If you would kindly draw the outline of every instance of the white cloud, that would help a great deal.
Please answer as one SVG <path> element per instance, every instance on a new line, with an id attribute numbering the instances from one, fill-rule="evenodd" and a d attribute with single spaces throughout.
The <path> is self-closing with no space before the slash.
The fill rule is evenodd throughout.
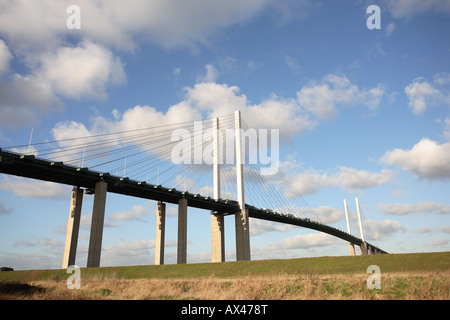
<path id="1" fill-rule="evenodd" d="M 446 0 L 429 0 L 425 1 L 421 0 L 386 0 L 388 9 L 394 18 L 412 18 L 413 16 L 421 14 L 429 11 L 450 13 L 450 1 Z"/>
<path id="2" fill-rule="evenodd" d="M 362 90 L 355 85 L 351 83 L 347 77 L 330 74 L 323 77 L 321 81 L 312 81 L 306 86 L 297 92 L 298 103 L 320 119 L 326 120 L 335 118 L 339 112 L 338 105 L 349 106 L 359 104 L 365 105 L 372 110 L 376 110 L 381 102 L 382 97 L 386 94 L 384 88 L 380 85 L 374 88 Z"/>
<path id="3" fill-rule="evenodd" d="M 6 74 L 1 78 L 0 95 L 0 108 L 2 112 L 0 119 L 0 124 L 10 127 L 14 127 L 31 123 L 41 114 L 56 110 L 60 110 L 62 105 L 61 98 L 82 99 L 86 98 L 103 99 L 107 97 L 107 88 L 125 83 L 126 78 L 122 63 L 111 51 L 98 45 L 86 42 L 77 47 L 72 48 L 66 47 L 61 47 L 54 52 L 34 53 L 39 61 L 36 67 L 31 67 L 31 73 L 27 75 L 16 74 L 9 74 L 8 68 L 1 66 L 2 55 L 0 51 L 0 66 Z"/>
<path id="4" fill-rule="evenodd" d="M 251 236 L 255 236 L 270 232 L 285 232 L 291 229 L 293 227 L 292 226 L 280 223 L 273 222 L 250 218 L 250 232 Z"/>
<path id="5" fill-rule="evenodd" d="M 443 238 L 439 238 L 429 243 L 425 243 L 424 245 L 429 246 L 445 246 L 449 243 L 448 239 Z"/>
<path id="6" fill-rule="evenodd" d="M 335 243 L 336 238 L 330 235 L 323 233 L 311 233 L 304 235 L 297 235 L 293 237 L 283 239 L 283 241 L 279 243 L 275 243 L 271 244 L 267 247 L 269 250 L 290 249 L 304 249 L 314 247 L 322 247 L 331 245 Z"/>
<path id="7" fill-rule="evenodd" d="M 112 52 L 101 46 L 92 43 L 86 42 L 75 48 L 64 47 L 60 48 L 55 54 L 46 54 L 40 59 L 42 64 L 37 76 L 44 82 L 48 81 L 56 94 L 75 99 L 87 98 L 100 98 L 102 99 L 106 97 L 106 87 L 109 85 L 115 85 L 124 84 L 126 77 L 123 69 L 123 65 L 118 57 L 114 56 Z"/>
<path id="8" fill-rule="evenodd" d="M 249 20 L 267 4 L 267 0 L 249 0 L 244 2 L 236 0 L 226 1 L 219 1 L 200 0 L 192 1 L 160 0 L 149 1 L 141 0 L 129 0 L 125 6 L 122 0 L 102 0 L 98 1 L 80 0 L 76 3 L 81 9 L 82 24 L 81 29 L 72 32 L 66 28 L 66 20 L 68 16 L 65 9 L 73 2 L 66 0 L 59 1 L 43 0 L 38 2 L 20 1 L 11 2 L 4 0 L 1 4 L 2 9 L 0 15 L 0 33 L 15 41 L 20 46 L 42 46 L 58 43 L 63 36 L 72 35 L 93 39 L 94 41 L 124 49 L 132 50 L 137 39 L 153 42 L 168 48 L 181 45 L 188 46 L 207 42 L 210 36 L 219 30 Z"/>
<path id="9" fill-rule="evenodd" d="M 109 86 L 123 84 L 126 78 L 122 61 L 109 48 L 122 51 L 134 51 L 137 45 L 143 42 L 149 42 L 168 48 L 186 46 L 194 49 L 197 45 L 207 43 L 212 34 L 230 26 L 249 20 L 267 4 L 267 0 L 231 1 L 214 2 L 207 0 L 196 0 L 195 3 L 170 0 L 129 0 L 125 6 L 122 0 L 103 0 L 97 1 L 81 0 L 76 3 L 81 8 L 82 30 L 69 30 L 66 26 L 67 15 L 66 8 L 73 3 L 69 0 L 15 1 L 0 0 L 0 34 L 2 38 L 0 46 L 0 74 L 4 75 L 1 80 L 0 93 L 1 125 L 15 127 L 36 121 L 41 114 L 61 108 L 61 98 L 80 99 L 84 98 L 105 99 Z M 10 61 L 13 56 L 29 70 L 29 74 L 8 74 Z M 69 48 L 66 43 L 74 43 Z"/>
<path id="10" fill-rule="evenodd" d="M 296 173 L 294 176 L 290 175 L 292 179 L 292 186 L 296 193 L 300 195 L 305 195 L 314 193 L 318 191 L 321 185 L 321 174 L 315 170 L 313 169 L 307 171 Z"/>
<path id="11" fill-rule="evenodd" d="M 289 68 L 295 73 L 296 73 L 299 71 L 300 67 L 298 60 L 299 59 L 286 55 L 284 55 L 284 59 Z"/>
<path id="12" fill-rule="evenodd" d="M 112 220 L 121 221 L 133 221 L 137 220 L 140 221 L 144 221 L 143 218 L 147 215 L 146 208 L 140 205 L 136 205 L 131 208 L 131 209 L 114 213 L 111 217 Z"/>
<path id="13" fill-rule="evenodd" d="M 390 36 L 394 31 L 396 28 L 396 27 L 395 23 L 391 22 L 391 24 L 390 22 L 386 28 L 386 36 Z"/>
<path id="14" fill-rule="evenodd" d="M 399 231 L 405 231 L 406 227 L 402 225 L 396 220 L 385 220 L 381 222 L 369 219 L 365 224 L 364 229 L 365 234 L 365 238 L 372 240 L 384 239 L 392 236 Z"/>
<path id="15" fill-rule="evenodd" d="M 218 70 L 212 64 L 208 64 L 205 66 L 206 72 L 206 73 L 204 76 L 200 77 L 200 82 L 215 82 L 218 76 Z"/>
<path id="16" fill-rule="evenodd" d="M 299 195 L 311 194 L 317 192 L 320 188 L 333 187 L 338 187 L 346 189 L 352 192 L 357 190 L 361 190 L 383 185 L 391 181 L 395 175 L 391 170 L 384 169 L 379 172 L 374 172 L 341 166 L 333 170 L 319 171 L 312 168 L 302 171 L 301 165 L 294 169 L 288 169 L 288 175 L 295 193 L 285 194 L 289 197 L 295 197 Z"/>
<path id="17" fill-rule="evenodd" d="M 52 198 L 50 199 L 64 198 L 69 196 L 70 188 L 63 185 L 45 181 L 41 181 L 28 179 L 20 177 L 8 176 L 4 176 L 0 184 L 0 189 L 7 192 L 11 192 L 19 196 L 33 198 Z"/>
<path id="18" fill-rule="evenodd" d="M 450 205 L 428 201 L 422 201 L 420 202 L 407 204 L 401 203 L 387 204 L 379 203 L 378 207 L 383 213 L 393 215 L 405 215 L 415 213 L 431 213 L 433 212 L 439 214 L 450 214 Z"/>
<path id="19" fill-rule="evenodd" d="M 329 174 L 325 174 L 322 178 L 322 186 L 337 186 L 345 188 L 349 190 L 355 190 L 366 189 L 377 186 L 383 185 L 392 180 L 394 174 L 392 171 L 384 169 L 379 172 L 380 173 L 363 170 L 359 170 L 352 168 L 345 167 L 341 166 L 333 173 Z"/>
<path id="20" fill-rule="evenodd" d="M 342 219 L 344 218 L 344 211 L 341 209 L 334 208 L 327 206 L 321 206 L 319 207 L 314 209 L 310 209 L 317 218 L 318 216 L 318 221 L 325 224 L 332 224 L 336 223 Z"/>
<path id="21" fill-rule="evenodd" d="M 423 138 L 410 150 L 396 149 L 387 152 L 381 157 L 381 161 L 388 164 L 397 166 L 406 171 L 412 172 L 422 179 L 439 180 L 443 180 L 450 179 L 450 143 L 446 143 L 440 144 L 427 138 Z"/>
<path id="22" fill-rule="evenodd" d="M 240 89 L 236 86 L 230 86 L 213 82 L 201 82 L 190 88 L 185 89 L 186 94 L 184 100 L 168 108 L 167 112 L 161 112 L 150 106 L 136 106 L 127 110 L 122 114 L 114 113 L 114 122 L 99 116 L 92 118 L 98 132 L 102 130 L 108 132 L 121 131 L 158 126 L 167 124 L 180 123 L 208 118 L 233 114 L 235 110 L 241 110 L 243 118 L 250 128 L 278 129 L 283 128 L 280 133 L 280 138 L 289 139 L 296 135 L 313 129 L 316 124 L 298 105 L 293 99 L 280 99 L 274 95 L 258 104 L 252 104 L 248 101 L 246 96 L 240 93 Z M 78 127 L 73 123 L 59 124 L 59 132 L 65 132 L 72 127 Z"/>
<path id="23" fill-rule="evenodd" d="M 409 106 L 413 111 L 413 113 L 419 115 L 424 113 L 429 105 L 441 101 L 445 100 L 444 95 L 439 90 L 429 83 L 422 78 L 417 78 L 410 84 L 405 88 L 405 93 L 407 94 L 409 101 Z"/>

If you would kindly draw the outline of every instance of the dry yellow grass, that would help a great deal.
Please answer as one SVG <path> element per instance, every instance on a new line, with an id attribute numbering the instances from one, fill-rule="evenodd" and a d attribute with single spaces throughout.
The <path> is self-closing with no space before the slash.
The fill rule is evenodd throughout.
<path id="1" fill-rule="evenodd" d="M 308 275 L 304 276 L 282 275 L 247 276 L 227 279 L 211 277 L 192 279 L 120 279 L 112 275 L 107 278 L 95 278 L 82 279 L 80 290 L 68 290 L 64 280 L 50 280 L 30 282 L 25 286 L 13 288 L 11 283 L 4 285 L 0 291 L 0 299 L 62 299 L 67 300 L 80 299 L 84 300 L 99 299 L 149 299 L 153 300 L 164 299 L 213 300 L 264 300 L 309 299 L 416 299 L 450 300 L 450 271 L 424 273 L 386 274 L 381 275 L 381 289 L 369 290 L 366 285 L 367 275 Z"/>

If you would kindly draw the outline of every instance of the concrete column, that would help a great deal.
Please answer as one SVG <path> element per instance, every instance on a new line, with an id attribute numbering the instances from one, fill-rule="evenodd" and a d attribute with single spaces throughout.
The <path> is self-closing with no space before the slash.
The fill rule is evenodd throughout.
<path id="1" fill-rule="evenodd" d="M 187 263 L 187 199 L 181 198 L 178 204 L 178 240 L 177 247 L 178 245 L 177 254 L 177 264 L 183 264 Z"/>
<path id="2" fill-rule="evenodd" d="M 164 265 L 164 256 L 165 234 L 165 222 L 166 208 L 166 204 L 158 201 L 157 207 L 156 228 L 155 251 L 155 265 Z"/>
<path id="3" fill-rule="evenodd" d="M 94 202 L 93 206 L 91 228 L 87 263 L 87 267 L 100 267 L 100 262 L 102 239 L 104 222 L 105 208 L 106 203 L 107 187 L 107 182 L 101 181 L 95 184 L 95 189 Z"/>
<path id="4" fill-rule="evenodd" d="M 68 266 L 75 265 L 76 253 L 79 231 L 82 204 L 83 196 L 83 189 L 76 187 L 74 187 L 72 191 L 70 208 L 67 229 L 65 246 L 63 260 L 62 265 L 62 269 L 67 269 Z"/>
<path id="5" fill-rule="evenodd" d="M 368 251 L 367 244 L 366 242 L 363 242 L 360 247 L 361 253 L 361 255 L 368 255 Z"/>
<path id="6" fill-rule="evenodd" d="M 236 238 L 236 261 L 251 260 L 250 251 L 250 242 L 249 225 L 249 221 L 248 210 L 245 209 L 235 213 Z"/>
<path id="7" fill-rule="evenodd" d="M 349 250 L 350 256 L 354 256 L 356 255 L 355 250 L 355 248 L 353 244 L 351 243 L 349 243 Z"/>
<path id="8" fill-rule="evenodd" d="M 225 255 L 224 222 L 224 216 L 220 214 L 211 214 L 211 262 L 225 262 Z"/>

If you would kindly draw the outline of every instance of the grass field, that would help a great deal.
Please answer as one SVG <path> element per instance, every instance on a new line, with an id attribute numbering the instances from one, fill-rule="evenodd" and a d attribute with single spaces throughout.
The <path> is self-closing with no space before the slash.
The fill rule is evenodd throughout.
<path id="1" fill-rule="evenodd" d="M 144 266 L 89 268 L 81 268 L 81 290 L 67 290 L 66 280 L 70 275 L 64 270 L 40 270 L 0 272 L 0 299 L 225 299 L 365 299 L 450 299 L 450 252 L 431 253 L 397 254 L 348 257 L 329 257 L 235 262 L 156 266 Z M 366 282 L 369 276 L 366 271 L 370 265 L 377 265 L 381 272 L 381 289 L 368 289 Z"/>

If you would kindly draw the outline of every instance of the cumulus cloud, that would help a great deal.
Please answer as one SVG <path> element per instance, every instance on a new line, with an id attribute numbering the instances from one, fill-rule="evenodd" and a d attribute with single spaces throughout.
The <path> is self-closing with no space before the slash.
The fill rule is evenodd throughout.
<path id="1" fill-rule="evenodd" d="M 386 0 L 388 9 L 394 18 L 411 18 L 417 15 L 422 14 L 429 11 L 438 12 L 450 13 L 450 1 L 446 0 L 429 0 L 425 1 L 421 0 Z"/>
<path id="2" fill-rule="evenodd" d="M 376 110 L 381 102 L 382 97 L 385 95 L 385 90 L 382 85 L 368 89 L 361 89 L 357 86 L 351 83 L 347 77 L 332 74 L 328 74 L 319 81 L 312 81 L 306 86 L 297 92 L 298 102 L 305 108 L 320 119 L 332 119 L 337 116 L 339 111 L 338 106 L 342 105 L 349 106 L 360 104 L 366 105 L 370 110 Z"/>
<path id="3" fill-rule="evenodd" d="M 4 176 L 1 181 L 0 185 L 0 189 L 7 192 L 11 192 L 19 196 L 31 198 L 47 198 L 56 199 L 68 197 L 70 190 L 70 188 L 66 186 L 50 182 L 44 181 L 33 180 L 20 177 L 8 176 Z"/>
<path id="4" fill-rule="evenodd" d="M 304 170 L 299 165 L 294 169 L 287 169 L 288 175 L 294 190 L 293 194 L 285 195 L 292 197 L 302 195 L 316 193 L 320 188 L 333 187 L 338 187 L 346 189 L 352 192 L 359 190 L 369 189 L 370 188 L 383 185 L 391 181 L 396 174 L 390 170 L 384 169 L 379 172 L 375 172 L 364 170 L 360 170 L 350 167 L 340 166 L 334 169 L 320 171 L 313 168 L 311 168 Z"/>
<path id="5" fill-rule="evenodd" d="M 409 100 L 409 108 L 411 108 L 414 114 L 420 115 L 424 113 L 428 107 L 428 106 L 436 103 L 440 101 L 444 101 L 448 99 L 441 91 L 436 88 L 431 84 L 422 78 L 417 78 L 410 84 L 405 88 L 405 92 Z"/>
<path id="6" fill-rule="evenodd" d="M 379 202 L 378 207 L 383 213 L 391 215 L 404 215 L 416 213 L 429 213 L 446 214 L 450 214 L 450 205 L 428 201 L 421 201 L 421 202 L 406 204 L 402 203 L 384 204 Z"/>
<path id="7" fill-rule="evenodd" d="M 412 172 L 422 179 L 437 180 L 445 180 L 450 179 L 450 143 L 446 143 L 440 144 L 427 138 L 423 138 L 410 150 L 396 149 L 387 152 L 381 157 L 381 161 L 388 164 L 397 166 L 406 171 Z"/>
<path id="8" fill-rule="evenodd" d="M 240 110 L 244 119 L 251 128 L 278 129 L 282 128 L 281 139 L 289 139 L 296 135 L 315 128 L 315 122 L 292 100 L 285 100 L 272 96 L 258 104 L 252 104 L 245 95 L 240 93 L 240 89 L 236 86 L 230 86 L 213 82 L 200 82 L 193 87 L 185 89 L 185 96 L 183 101 L 169 107 L 166 112 L 157 111 L 154 107 L 138 105 L 123 112 L 113 111 L 114 119 L 108 119 L 102 116 L 92 117 L 93 127 L 91 135 L 95 128 L 96 133 L 116 132 L 185 122 L 233 114 L 235 110 Z M 82 124 L 74 122 L 64 122 L 58 124 L 52 131 L 55 137 L 61 138 L 68 135 L 77 136 L 76 133 L 86 136 L 90 133 L 85 131 L 86 127 Z"/>
<path id="9" fill-rule="evenodd" d="M 258 219 L 254 219 L 250 218 L 250 223 L 251 227 L 250 228 L 250 232 L 251 236 L 255 236 L 263 234 L 270 232 L 285 232 L 291 229 L 293 227 L 292 226 L 284 224 L 274 222 L 266 221 Z"/>
<path id="10" fill-rule="evenodd" d="M 143 221 L 143 217 L 146 215 L 146 211 L 144 207 L 140 205 L 136 205 L 131 208 L 131 209 L 114 213 L 111 217 L 112 220 L 123 221 L 132 221 L 136 220 Z"/>
<path id="11" fill-rule="evenodd" d="M 15 126 L 34 121 L 39 114 L 61 109 L 62 105 L 61 99 L 66 98 L 79 100 L 84 98 L 103 99 L 107 98 L 107 88 L 125 83 L 126 79 L 122 61 L 109 50 L 93 43 L 85 42 L 76 47 L 61 47 L 54 52 L 47 52 L 39 54 L 39 67 L 31 67 L 31 73 L 26 75 L 7 73 L 8 67 L 1 65 L 7 58 L 2 58 L 5 54 L 0 53 L 0 74 L 3 69 L 4 74 L 0 88 L 0 108 L 2 112 L 0 123 L 7 126 Z"/>
<path id="12" fill-rule="evenodd" d="M 392 171 L 384 169 L 379 172 L 380 173 L 363 170 L 359 170 L 352 168 L 345 167 L 341 166 L 334 173 L 330 174 L 326 174 L 322 179 L 322 184 L 325 186 L 337 186 L 345 188 L 349 190 L 355 190 L 366 189 L 377 186 L 383 185 L 392 180 L 394 174 Z"/>
<path id="13" fill-rule="evenodd" d="M 365 233 L 365 238 L 373 240 L 385 239 L 393 235 L 399 231 L 405 231 L 407 228 L 395 220 L 385 220 L 380 222 L 374 220 L 368 219 L 364 227 Z"/>
<path id="14" fill-rule="evenodd" d="M 260 12 L 267 4 L 267 0 L 231 1 L 214 2 L 207 0 L 196 0 L 195 3 L 163 0 L 150 1 L 138 0 L 129 0 L 125 6 L 121 0 L 95 1 L 81 0 L 76 3 L 81 8 L 82 26 L 80 30 L 69 30 L 66 26 L 67 15 L 66 8 L 73 3 L 67 0 L 55 1 L 50 0 L 36 1 L 14 1 L 0 0 L 0 71 L 1 79 L 0 94 L 1 124 L 10 127 L 28 124 L 37 120 L 41 114 L 60 109 L 63 105 L 62 99 L 102 99 L 106 98 L 108 89 L 112 86 L 123 84 L 126 80 L 123 63 L 117 54 L 112 50 L 133 52 L 139 43 L 148 42 L 167 48 L 182 46 L 193 48 L 208 42 L 211 35 L 227 27 L 247 21 Z M 9 66 L 12 59 L 24 65 L 26 72 L 22 74 L 11 72 Z"/>
<path id="15" fill-rule="evenodd" d="M 131 0 L 124 6 L 122 0 L 102 0 L 98 1 L 80 0 L 76 4 L 81 8 L 82 22 L 82 28 L 75 33 L 95 41 L 127 50 L 133 49 L 136 39 L 143 39 L 169 48 L 181 45 L 190 45 L 207 42 L 210 35 L 223 28 L 246 21 L 254 16 L 268 3 L 264 0 L 251 0 L 243 2 L 235 0 L 218 2 L 205 0 L 188 1 L 164 0 L 149 1 L 141 0 Z M 33 45 L 40 46 L 61 42 L 61 37 L 75 34 L 67 29 L 65 23 L 67 18 L 66 9 L 73 2 L 66 0 L 55 2 L 51 0 L 44 0 L 39 2 L 21 1 L 10 2 L 5 0 L 0 3 L 2 9 L 0 15 L 0 32 L 23 46 Z"/>
<path id="16" fill-rule="evenodd" d="M 330 235 L 323 233 L 311 233 L 304 235 L 297 235 L 293 237 L 285 238 L 282 242 L 270 244 L 268 247 L 269 250 L 290 249 L 305 249 L 315 247 L 322 247 L 331 245 L 335 243 L 336 238 Z"/>
<path id="17" fill-rule="evenodd" d="M 55 93 L 69 98 L 78 99 L 87 97 L 90 98 L 106 98 L 106 85 L 119 85 L 124 83 L 126 78 L 122 62 L 110 50 L 93 43 L 86 42 L 75 48 L 64 47 L 60 48 L 55 54 L 46 54 L 41 59 L 42 66 L 38 72 L 38 77 L 44 81 L 48 81 L 52 87 Z"/>

